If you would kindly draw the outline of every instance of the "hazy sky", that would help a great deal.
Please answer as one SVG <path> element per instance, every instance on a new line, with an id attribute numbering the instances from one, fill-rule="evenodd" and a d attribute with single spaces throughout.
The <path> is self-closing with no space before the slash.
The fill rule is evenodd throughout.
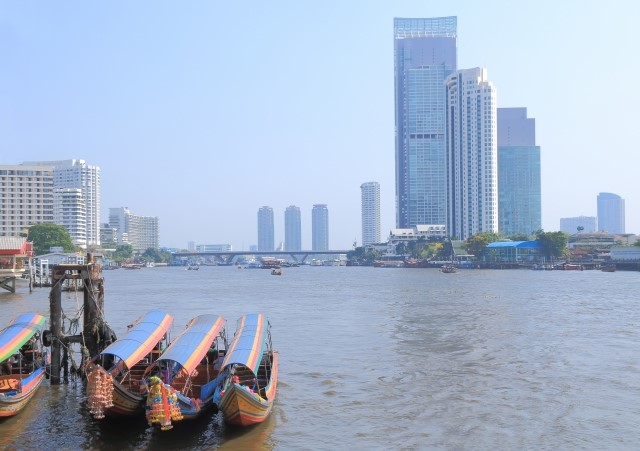
<path id="1" fill-rule="evenodd" d="M 485 67 L 498 92 L 498 107 L 525 107 L 536 122 L 536 139 L 542 150 L 542 224 L 545 231 L 559 231 L 559 217 L 595 216 L 598 192 L 613 192 L 626 199 L 626 232 L 640 233 L 640 153 L 638 147 L 640 91 L 632 86 L 640 71 L 637 28 L 640 21 L 640 2 L 546 1 L 303 1 L 59 1 L 20 2 L 0 0 L 0 164 L 18 164 L 24 161 L 80 158 L 102 169 L 102 222 L 108 222 L 108 208 L 126 206 L 133 214 L 160 217 L 160 245 L 185 248 L 189 240 L 201 244 L 228 243 L 240 251 L 257 242 L 257 210 L 265 204 L 274 208 L 276 243 L 284 239 L 284 210 L 291 204 L 302 208 L 302 247 L 311 248 L 311 208 L 316 202 L 329 205 L 330 249 L 350 249 L 355 238 L 361 244 L 360 183 L 373 181 L 381 183 L 382 239 L 395 226 L 393 17 L 458 16 L 458 68 Z"/>

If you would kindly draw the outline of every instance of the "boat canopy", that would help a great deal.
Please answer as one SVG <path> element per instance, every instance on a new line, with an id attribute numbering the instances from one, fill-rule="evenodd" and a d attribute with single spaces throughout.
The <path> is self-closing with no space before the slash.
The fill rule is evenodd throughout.
<path id="1" fill-rule="evenodd" d="M 237 364 L 245 365 L 255 373 L 261 361 L 262 356 L 268 345 L 268 320 L 261 314 L 249 314 L 240 318 L 238 322 L 238 326 L 222 365 L 224 368 L 230 365 Z"/>
<path id="2" fill-rule="evenodd" d="M 45 317 L 36 313 L 26 313 L 18 316 L 4 329 L 0 333 L 0 362 L 3 362 L 13 355 L 28 341 L 37 333 L 42 331 L 45 321 Z"/>
<path id="3" fill-rule="evenodd" d="M 216 338 L 224 328 L 226 320 L 223 317 L 215 315 L 208 314 L 198 316 L 194 318 L 188 323 L 187 327 L 170 345 L 162 354 L 155 363 L 159 364 L 163 361 L 171 360 L 180 364 L 188 375 L 192 374 L 194 370 L 208 352 L 212 344 Z"/>
<path id="4" fill-rule="evenodd" d="M 117 340 L 102 351 L 101 355 L 113 355 L 121 359 L 129 369 L 130 368 L 144 358 L 145 355 L 149 354 L 167 332 L 173 321 L 173 317 L 165 312 L 159 311 L 150 311 L 135 322 L 133 326 L 122 338 Z"/>

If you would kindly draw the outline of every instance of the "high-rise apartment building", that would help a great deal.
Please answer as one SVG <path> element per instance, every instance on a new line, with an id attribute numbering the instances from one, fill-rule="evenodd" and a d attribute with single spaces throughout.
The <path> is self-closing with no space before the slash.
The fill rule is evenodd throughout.
<path id="1" fill-rule="evenodd" d="M 117 208 L 110 208 L 109 221 L 109 227 L 117 229 L 118 242 L 131 244 L 135 252 L 143 252 L 150 248 L 155 249 L 159 249 L 159 222 L 157 217 L 132 215 L 126 206 Z"/>
<path id="2" fill-rule="evenodd" d="M 560 231 L 567 233 L 571 235 L 580 232 L 595 232 L 597 228 L 596 225 L 596 217 L 588 216 L 579 216 L 577 217 L 560 218 Z"/>
<path id="3" fill-rule="evenodd" d="M 326 204 L 314 204 L 312 210 L 312 250 L 317 251 L 324 251 L 329 250 L 329 230 L 328 209 Z"/>
<path id="4" fill-rule="evenodd" d="M 274 251 L 274 220 L 273 209 L 268 206 L 263 206 L 258 211 L 257 217 L 258 221 L 258 251 Z"/>
<path id="5" fill-rule="evenodd" d="M 625 201 L 617 194 L 603 192 L 598 194 L 597 199 L 597 214 L 598 230 L 613 234 L 625 234 Z"/>
<path id="6" fill-rule="evenodd" d="M 362 226 L 362 242 L 363 246 L 371 244 L 380 243 L 380 186 L 378 182 L 366 182 L 361 185 L 361 204 Z"/>
<path id="7" fill-rule="evenodd" d="M 85 217 L 83 221 L 85 224 L 86 245 L 100 245 L 100 229 L 101 225 L 100 220 L 100 168 L 97 166 L 88 165 L 84 160 L 78 159 L 66 160 L 34 162 L 23 163 L 24 165 L 53 166 L 53 187 L 65 189 L 68 188 L 81 190 L 85 212 Z M 72 228 L 78 230 L 82 224 L 78 223 Z"/>
<path id="8" fill-rule="evenodd" d="M 54 223 L 63 226 L 68 232 L 73 244 L 81 248 L 86 249 L 87 242 L 86 233 L 86 212 L 82 190 L 79 188 L 54 188 L 53 194 L 54 212 Z"/>
<path id="9" fill-rule="evenodd" d="M 457 69 L 457 17 L 443 17 L 439 18 L 394 18 L 395 100 L 395 116 L 396 224 L 397 228 L 410 228 L 419 224 L 445 224 L 447 215 L 446 150 L 446 91 L 444 87 L 446 78 Z"/>
<path id="10" fill-rule="evenodd" d="M 54 219 L 53 198 L 53 166 L 33 165 L 0 165 L 0 236 L 18 236 L 29 226 L 42 223 L 53 223 Z"/>
<path id="11" fill-rule="evenodd" d="M 302 249 L 301 240 L 301 213 L 299 207 L 292 205 L 285 209 L 284 221 L 285 223 L 285 235 L 284 250 L 289 251 L 299 251 Z"/>
<path id="12" fill-rule="evenodd" d="M 532 235 L 536 231 L 541 230 L 541 174 L 540 147 L 535 144 L 535 119 L 527 117 L 527 108 L 497 108 L 498 122 L 498 202 L 499 230 L 501 234 L 507 237 L 518 234 Z"/>
<path id="13" fill-rule="evenodd" d="M 457 71 L 449 76 L 446 81 L 447 99 L 447 186 L 447 232 L 452 239 L 464 240 L 477 233 L 484 232 L 498 232 L 497 139 L 497 119 L 496 90 L 487 77 L 487 69 L 474 68 Z"/>

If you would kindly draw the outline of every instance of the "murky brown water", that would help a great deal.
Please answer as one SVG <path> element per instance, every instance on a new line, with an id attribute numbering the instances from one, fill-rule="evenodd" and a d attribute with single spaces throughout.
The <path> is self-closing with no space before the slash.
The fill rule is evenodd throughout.
<path id="1" fill-rule="evenodd" d="M 195 315 L 211 312 L 226 317 L 231 335 L 239 315 L 259 310 L 271 319 L 274 345 L 280 352 L 279 391 L 275 409 L 266 423 L 247 430 L 227 427 L 217 415 L 164 432 L 149 429 L 144 421 L 100 422 L 89 419 L 80 382 L 52 388 L 46 381 L 33 401 L 19 416 L 0 422 L 0 448 L 41 449 L 331 449 L 636 449 L 640 440 L 640 312 L 640 272 L 487 271 L 471 270 L 445 275 L 434 270 L 333 267 L 305 267 L 286 269 L 283 276 L 275 277 L 265 270 L 239 270 L 232 267 L 202 267 L 199 272 L 169 267 L 105 272 L 105 310 L 110 325 L 120 336 L 131 321 L 150 309 L 163 309 L 175 316 L 174 335 Z M 0 293 L 0 324 L 4 325 L 20 312 L 35 311 L 48 315 L 48 289 L 37 289 L 30 294 L 25 286 L 16 294 Z M 64 300 L 65 311 L 70 316 L 83 299 L 71 293 Z"/>

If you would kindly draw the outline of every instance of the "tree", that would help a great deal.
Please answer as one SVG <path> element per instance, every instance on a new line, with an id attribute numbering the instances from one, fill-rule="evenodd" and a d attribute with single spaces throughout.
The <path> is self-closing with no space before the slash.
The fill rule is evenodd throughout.
<path id="1" fill-rule="evenodd" d="M 132 258 L 133 254 L 133 248 L 131 244 L 126 243 L 122 243 L 117 245 L 115 250 L 113 254 L 113 260 L 117 262 L 121 262 L 128 259 Z"/>
<path id="2" fill-rule="evenodd" d="M 32 242 L 36 255 L 41 255 L 50 252 L 51 247 L 62 247 L 64 252 L 72 252 L 76 250 L 76 246 L 74 245 L 68 232 L 63 226 L 50 223 L 40 223 L 32 226 L 28 228 L 28 240 Z"/>
<path id="3" fill-rule="evenodd" d="M 483 254 L 487 245 L 494 242 L 499 241 L 500 237 L 497 233 L 491 232 L 481 232 L 474 235 L 467 239 L 465 243 L 465 249 L 471 254 L 478 258 Z"/>
<path id="4" fill-rule="evenodd" d="M 544 232 L 540 231 L 537 235 L 537 239 L 540 243 L 544 254 L 547 258 L 554 259 L 564 255 L 567 248 L 568 238 L 568 234 L 564 232 Z"/>

